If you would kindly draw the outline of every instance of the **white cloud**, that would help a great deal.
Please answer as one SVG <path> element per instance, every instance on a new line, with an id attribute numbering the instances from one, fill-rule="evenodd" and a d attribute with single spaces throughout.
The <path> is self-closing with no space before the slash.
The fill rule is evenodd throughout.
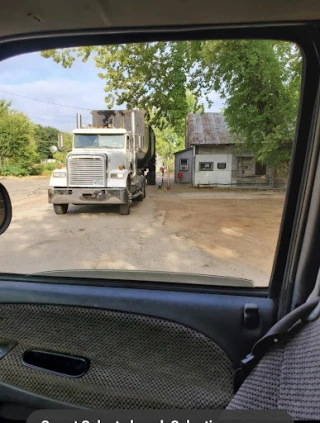
<path id="1" fill-rule="evenodd" d="M 96 75 L 98 71 L 92 60 L 86 63 L 76 62 L 72 68 L 66 69 L 50 60 L 42 58 L 38 52 L 26 55 L 18 56 L 0 63 L 0 89 L 8 92 L 41 100 L 48 103 L 44 103 L 6 93 L 0 91 L 0 98 L 12 101 L 12 107 L 28 115 L 31 120 L 45 126 L 53 126 L 63 131 L 71 131 L 75 126 L 77 112 L 83 114 L 83 123 L 91 123 L 90 111 L 96 109 L 105 108 L 104 98 L 105 94 L 104 90 L 105 82 Z M 58 106 L 49 103 L 56 103 L 68 106 L 74 106 L 88 110 L 78 110 L 74 108 Z"/>
<path id="2" fill-rule="evenodd" d="M 52 104 L 39 102 L 8 94 L 4 94 L 7 100 L 12 100 L 14 108 L 23 112 L 29 116 L 33 121 L 42 125 L 54 126 L 63 131 L 71 131 L 75 126 L 77 112 L 82 114 L 84 123 L 91 123 L 91 119 L 90 110 L 99 109 L 105 107 L 104 100 L 103 82 L 98 80 L 90 82 L 74 81 L 59 79 L 46 81 L 44 80 L 20 84 L 0 85 L 0 90 L 4 90 L 18 94 L 22 96 L 26 96 L 68 106 L 74 106 L 84 108 L 89 110 L 79 110 L 68 107 L 57 106 Z"/>

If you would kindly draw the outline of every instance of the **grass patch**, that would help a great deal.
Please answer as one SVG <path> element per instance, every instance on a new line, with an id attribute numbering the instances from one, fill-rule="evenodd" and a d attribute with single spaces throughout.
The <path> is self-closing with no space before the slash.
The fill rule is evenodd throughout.
<path id="1" fill-rule="evenodd" d="M 45 164 L 41 164 L 42 170 L 40 174 L 43 176 L 51 176 L 52 172 L 57 168 L 58 163 L 43 163 Z"/>
<path id="2" fill-rule="evenodd" d="M 18 177 L 33 176 L 43 176 L 50 177 L 52 173 L 57 167 L 58 163 L 45 163 L 43 164 L 37 164 L 31 167 L 27 168 L 23 166 L 19 165 L 4 165 L 0 170 L 0 176 L 5 176 L 3 177 L 10 176 Z"/>

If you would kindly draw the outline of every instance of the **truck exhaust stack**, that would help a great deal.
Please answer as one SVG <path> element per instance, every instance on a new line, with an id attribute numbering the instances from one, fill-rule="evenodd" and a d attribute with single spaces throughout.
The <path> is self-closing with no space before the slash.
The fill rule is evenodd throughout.
<path id="1" fill-rule="evenodd" d="M 79 129 L 82 127 L 82 118 L 81 114 L 77 113 L 76 120 L 76 128 Z"/>

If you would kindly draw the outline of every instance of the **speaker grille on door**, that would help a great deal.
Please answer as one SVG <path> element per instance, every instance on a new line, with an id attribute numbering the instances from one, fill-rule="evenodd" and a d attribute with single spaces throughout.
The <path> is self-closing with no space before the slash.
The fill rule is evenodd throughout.
<path id="1" fill-rule="evenodd" d="M 58 306 L 11 304 L 2 304 L 0 308 L 0 337 L 17 340 L 18 345 L 0 361 L 0 382 L 34 393 L 57 400 L 89 408 L 146 409 L 178 409 L 222 408 L 227 405 L 233 394 L 233 368 L 230 360 L 218 345 L 202 334 L 180 324 L 154 317 L 99 309 Z M 28 349 L 37 349 L 49 350 L 86 357 L 90 360 L 90 369 L 83 377 L 75 379 L 59 376 L 24 366 L 21 360 L 23 353 Z"/>

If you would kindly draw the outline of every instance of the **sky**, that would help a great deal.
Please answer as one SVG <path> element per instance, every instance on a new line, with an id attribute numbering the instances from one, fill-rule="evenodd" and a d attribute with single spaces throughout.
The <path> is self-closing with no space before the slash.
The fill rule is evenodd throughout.
<path id="1" fill-rule="evenodd" d="M 52 126 L 64 132 L 71 132 L 76 127 L 76 112 L 81 113 L 83 125 L 91 123 L 90 110 L 106 109 L 104 98 L 106 94 L 104 90 L 105 81 L 98 77 L 98 71 L 92 58 L 85 63 L 76 60 L 70 69 L 65 69 L 51 59 L 42 58 L 40 53 L 30 53 L 9 59 L 0 63 L 0 99 L 10 100 L 14 109 L 24 112 L 33 122 L 46 126 Z M 205 111 L 219 112 L 223 107 L 223 103 L 217 94 L 213 93 L 210 97 L 214 102 L 213 106 Z M 18 96 L 24 96 L 40 100 L 42 102 L 24 98 Z M 64 106 L 57 106 L 49 103 L 57 103 Z M 82 108 L 87 110 L 81 110 L 76 108 Z"/>

